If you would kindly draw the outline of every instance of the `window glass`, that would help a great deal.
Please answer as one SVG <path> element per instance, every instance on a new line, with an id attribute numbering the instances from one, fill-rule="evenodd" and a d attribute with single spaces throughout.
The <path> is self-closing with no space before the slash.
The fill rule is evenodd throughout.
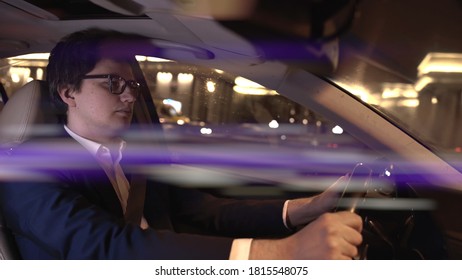
<path id="1" fill-rule="evenodd" d="M 40 80 L 45 80 L 46 67 L 48 62 L 49 53 L 36 53 L 4 59 L 0 59 L 0 80 L 6 91 L 7 96 L 10 96 L 17 90 L 26 83 L 35 79 Z"/>
<path id="2" fill-rule="evenodd" d="M 172 61 L 158 61 L 152 58 L 139 57 L 139 63 L 144 73 L 161 122 L 171 150 L 177 162 L 185 165 L 215 170 L 220 178 L 210 184 L 221 183 L 231 174 L 233 179 L 239 178 L 238 182 L 231 180 L 229 184 L 236 193 L 236 186 L 275 186 L 291 190 L 316 190 L 328 186 L 340 176 L 350 171 L 359 162 L 370 162 L 376 159 L 376 155 L 369 150 L 365 145 L 344 131 L 342 127 L 311 110 L 294 102 L 272 90 L 241 77 L 215 69 L 177 63 Z M 191 182 L 197 178 L 196 168 L 185 181 Z M 204 186 L 207 182 L 199 179 L 197 185 Z M 201 178 L 208 178 L 213 175 L 208 173 Z"/>

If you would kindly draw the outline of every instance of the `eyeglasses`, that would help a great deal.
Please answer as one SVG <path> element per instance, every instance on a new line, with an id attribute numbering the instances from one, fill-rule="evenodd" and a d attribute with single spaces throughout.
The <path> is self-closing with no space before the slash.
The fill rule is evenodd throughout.
<path id="1" fill-rule="evenodd" d="M 115 95 L 119 95 L 123 93 L 127 85 L 128 85 L 130 89 L 132 89 L 136 96 L 138 95 L 140 87 L 139 83 L 133 80 L 128 80 L 128 81 L 121 77 L 117 75 L 109 74 L 104 74 L 100 75 L 86 75 L 81 78 L 84 79 L 94 79 L 107 78 L 108 80 L 109 87 L 110 93 Z"/>

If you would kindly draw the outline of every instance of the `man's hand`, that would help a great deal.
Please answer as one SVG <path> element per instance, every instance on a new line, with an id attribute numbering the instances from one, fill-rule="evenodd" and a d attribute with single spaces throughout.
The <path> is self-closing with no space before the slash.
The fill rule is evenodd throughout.
<path id="1" fill-rule="evenodd" d="M 348 176 L 342 176 L 326 190 L 320 194 L 313 197 L 294 199 L 289 201 L 288 204 L 286 220 L 287 224 L 291 227 L 298 228 L 307 224 L 318 217 L 322 214 L 331 210 L 335 207 L 348 179 Z"/>
<path id="2" fill-rule="evenodd" d="M 329 213 L 324 214 L 291 236 L 281 239 L 253 239 L 249 257 L 252 259 L 353 259 L 358 253 L 357 246 L 361 245 L 362 239 L 362 218 L 355 213 L 345 212 Z"/>

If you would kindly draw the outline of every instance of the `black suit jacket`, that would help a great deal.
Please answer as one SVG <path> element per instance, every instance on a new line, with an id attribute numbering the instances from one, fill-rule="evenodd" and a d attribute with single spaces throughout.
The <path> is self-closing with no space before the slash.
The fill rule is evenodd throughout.
<path id="1" fill-rule="evenodd" d="M 19 172 L 16 180 L 4 183 L 0 188 L 0 206 L 8 227 L 12 230 L 23 259 L 228 259 L 233 238 L 280 236 L 289 234 L 282 221 L 283 201 L 238 200 L 218 198 L 196 190 L 179 188 L 153 181 L 149 181 L 147 185 L 144 215 L 151 227 L 143 231 L 139 226 L 127 223 L 123 219 L 122 209 L 116 194 L 108 178 L 91 155 L 73 139 L 68 137 L 64 140 L 48 141 L 35 141 L 22 146 L 7 162 L 12 163 L 11 172 Z"/>

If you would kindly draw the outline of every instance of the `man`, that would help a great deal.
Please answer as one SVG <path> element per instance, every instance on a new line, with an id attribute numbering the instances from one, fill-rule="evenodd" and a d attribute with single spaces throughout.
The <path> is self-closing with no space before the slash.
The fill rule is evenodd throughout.
<path id="1" fill-rule="evenodd" d="M 136 36 L 95 29 L 89 29 L 66 36 L 51 52 L 47 72 L 50 91 L 57 105 L 65 109 L 65 143 L 35 140 L 19 148 L 12 157 L 39 158 L 49 163 L 58 162 L 59 166 L 50 165 L 34 166 L 28 173 L 42 174 L 41 180 L 9 183 L 0 188 L 0 207 L 7 223 L 14 233 L 22 257 L 29 259 L 262 259 L 350 259 L 357 255 L 357 247 L 362 241 L 361 233 L 362 225 L 360 217 L 350 212 L 327 213 L 336 203 L 335 187 L 343 183 L 343 177 L 327 191 L 315 197 L 284 201 L 257 201 L 222 199 L 194 190 L 182 189 L 151 181 L 147 182 L 144 201 L 144 208 L 135 221 L 129 217 L 131 191 L 136 189 L 130 183 L 130 174 L 124 171 L 121 164 L 126 143 L 119 137 L 131 124 L 134 104 L 139 92 L 139 84 L 135 81 L 130 63 L 133 58 L 127 47 L 141 39 Z M 188 231 L 192 227 L 201 229 L 201 235 Z M 37 151 L 36 144 L 47 142 Z"/>

